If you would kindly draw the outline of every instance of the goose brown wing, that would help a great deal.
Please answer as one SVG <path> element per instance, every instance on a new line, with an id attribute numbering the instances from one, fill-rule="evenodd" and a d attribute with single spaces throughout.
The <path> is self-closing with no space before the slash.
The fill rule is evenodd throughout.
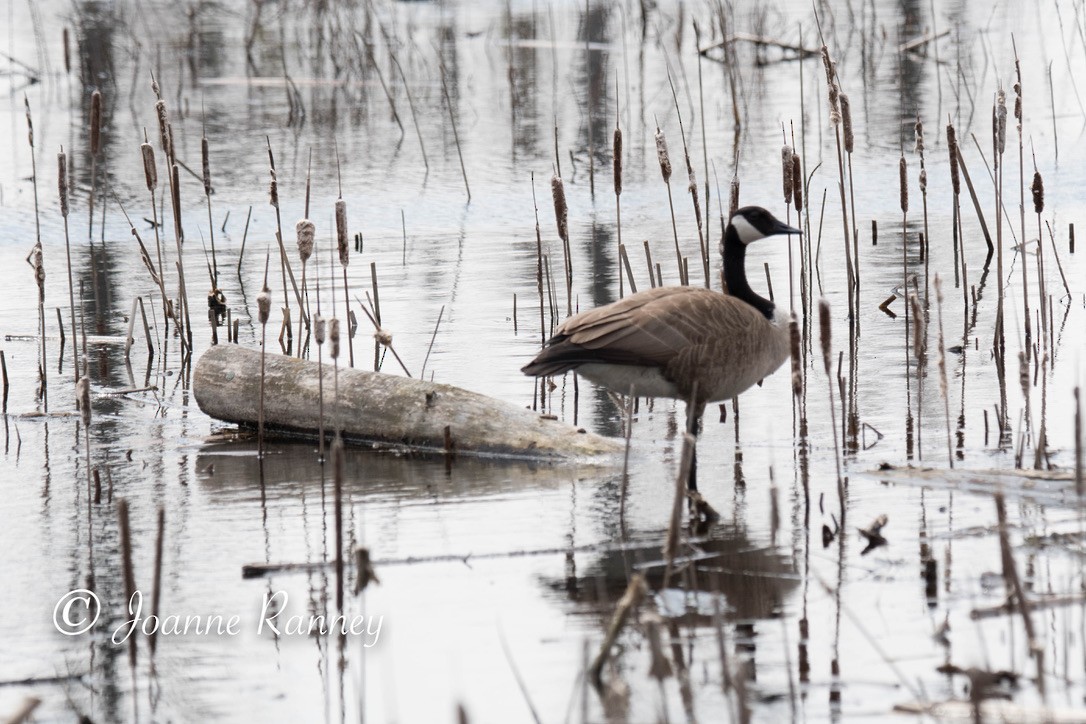
<path id="1" fill-rule="evenodd" d="M 689 287 L 662 287 L 634 294 L 612 304 L 576 315 L 562 324 L 544 350 L 523 371 L 530 375 L 553 375 L 573 369 L 582 364 L 595 363 L 664 367 L 718 336 L 722 331 L 757 322 L 760 315 L 739 300 L 705 289 Z"/>

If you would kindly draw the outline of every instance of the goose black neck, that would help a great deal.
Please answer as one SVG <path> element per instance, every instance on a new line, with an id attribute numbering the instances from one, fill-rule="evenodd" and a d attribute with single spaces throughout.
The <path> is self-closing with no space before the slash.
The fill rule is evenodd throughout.
<path id="1" fill-rule="evenodd" d="M 762 313 L 766 318 L 772 320 L 775 312 L 775 304 L 757 294 L 749 285 L 745 270 L 745 260 L 746 246 L 740 239 L 733 225 L 729 223 L 725 232 L 723 250 L 724 275 L 729 294 L 752 306 Z"/>

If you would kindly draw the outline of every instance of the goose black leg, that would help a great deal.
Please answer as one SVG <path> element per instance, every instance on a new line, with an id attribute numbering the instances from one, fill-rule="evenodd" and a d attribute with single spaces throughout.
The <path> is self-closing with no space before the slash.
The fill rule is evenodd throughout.
<path id="1" fill-rule="evenodd" d="M 698 437 L 703 413 L 705 408 L 705 403 L 692 403 L 688 403 L 689 407 L 687 418 L 687 432 L 693 436 L 696 442 Z M 697 492 L 697 447 L 695 443 L 694 451 L 691 457 L 691 462 L 688 480 L 688 490 Z"/>

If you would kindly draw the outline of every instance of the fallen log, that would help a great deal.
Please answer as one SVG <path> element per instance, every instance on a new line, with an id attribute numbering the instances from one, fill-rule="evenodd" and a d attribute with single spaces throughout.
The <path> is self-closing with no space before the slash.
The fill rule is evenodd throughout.
<path id="1" fill-rule="evenodd" d="M 542 460 L 573 460 L 618 454 L 623 450 L 623 441 L 592 434 L 517 406 L 457 387 L 386 374 L 339 367 L 338 425 L 345 441 L 407 451 Z M 200 409 L 213 418 L 247 427 L 257 426 L 260 390 L 260 352 L 231 344 L 213 346 L 199 359 L 193 374 L 193 392 Z M 270 353 L 265 360 L 265 433 L 317 438 L 320 421 L 318 363 Z M 324 429 L 329 437 L 337 426 L 333 365 L 323 365 Z"/>

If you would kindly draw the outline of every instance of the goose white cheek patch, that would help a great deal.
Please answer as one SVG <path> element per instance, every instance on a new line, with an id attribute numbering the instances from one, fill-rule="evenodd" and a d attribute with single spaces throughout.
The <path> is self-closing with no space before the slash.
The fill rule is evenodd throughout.
<path id="1" fill-rule="evenodd" d="M 742 243 L 747 244 L 764 237 L 764 234 L 748 222 L 746 218 L 740 215 L 736 215 L 731 221 Z"/>

